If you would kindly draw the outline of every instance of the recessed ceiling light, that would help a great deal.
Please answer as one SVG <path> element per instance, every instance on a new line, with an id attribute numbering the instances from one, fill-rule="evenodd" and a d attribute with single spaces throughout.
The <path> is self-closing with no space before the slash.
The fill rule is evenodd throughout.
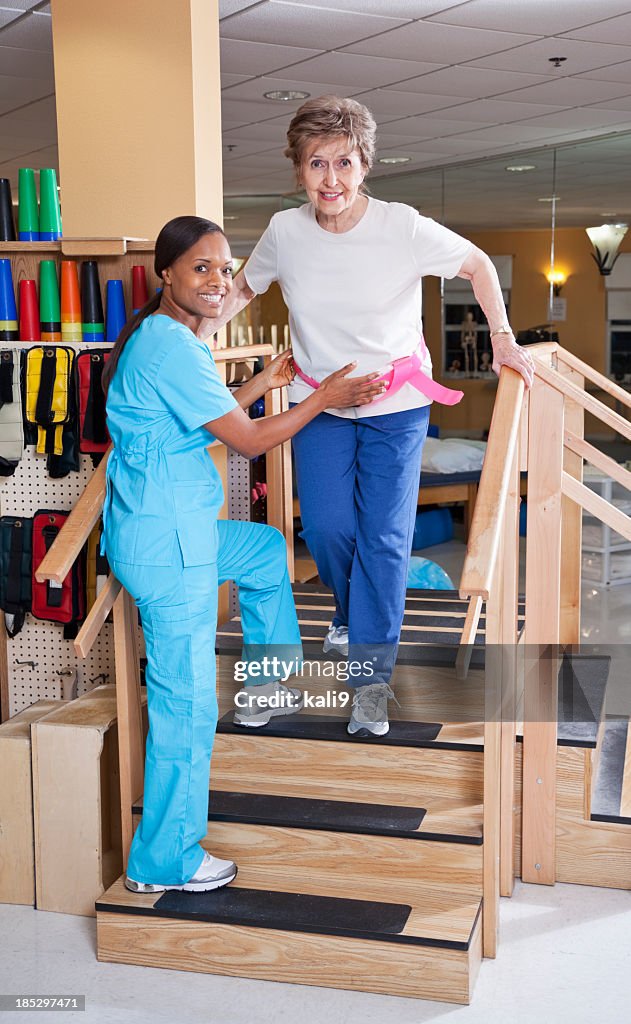
<path id="1" fill-rule="evenodd" d="M 239 215 L 224 215 L 224 221 L 234 221 L 239 219 Z"/>
<path id="2" fill-rule="evenodd" d="M 556 196 L 552 196 L 550 197 L 541 197 L 536 201 L 543 203 L 551 203 L 554 201 L 560 201 L 562 197 Z"/>
<path id="3" fill-rule="evenodd" d="M 513 165 L 509 165 L 505 167 L 505 170 L 509 172 L 521 173 L 529 171 L 536 169 L 536 165 L 526 164 L 517 164 Z"/>
<path id="4" fill-rule="evenodd" d="M 390 156 L 378 158 L 378 162 L 384 164 L 390 165 L 399 164 L 403 164 L 411 161 L 411 157 L 407 156 Z"/>
<path id="5" fill-rule="evenodd" d="M 599 214 L 602 217 L 610 218 L 614 218 L 618 216 L 618 214 L 614 212 L 603 212 Z"/>
<path id="6" fill-rule="evenodd" d="M 272 90 L 263 94 L 264 97 L 270 100 L 277 101 L 291 101 L 307 99 L 311 94 L 305 91 L 287 90 Z"/>

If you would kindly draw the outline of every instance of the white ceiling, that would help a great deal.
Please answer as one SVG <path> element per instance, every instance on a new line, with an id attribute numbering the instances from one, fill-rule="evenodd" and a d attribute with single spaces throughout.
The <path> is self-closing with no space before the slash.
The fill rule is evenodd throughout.
<path id="1" fill-rule="evenodd" d="M 300 89 L 314 95 L 333 92 L 357 98 L 371 108 L 379 125 L 378 156 L 409 156 L 404 169 L 376 164 L 372 177 L 373 193 L 384 198 L 401 199 L 441 216 L 456 226 L 543 226 L 549 220 L 549 207 L 537 201 L 552 193 L 552 151 L 557 146 L 558 223 L 584 224 L 608 212 L 621 219 L 631 216 L 628 168 L 631 156 L 631 126 L 631 16 L 629 0 L 297 0 L 220 0 L 225 197 L 231 237 L 245 250 L 264 228 L 271 213 L 292 199 L 293 175 L 283 152 L 287 122 L 300 103 L 265 100 L 262 93 L 275 89 Z M 16 179 L 19 165 L 57 166 L 50 3 L 27 0 L 0 0 L 0 175 Z M 538 166 L 530 175 L 507 174 L 505 156 L 525 158 Z M 567 57 L 557 70 L 548 58 Z"/>

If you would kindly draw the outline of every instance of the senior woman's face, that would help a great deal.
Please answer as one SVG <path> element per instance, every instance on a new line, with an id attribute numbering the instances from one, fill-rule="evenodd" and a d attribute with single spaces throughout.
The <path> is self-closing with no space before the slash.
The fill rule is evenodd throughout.
<path id="1" fill-rule="evenodd" d="M 358 196 L 358 190 L 364 179 L 365 172 L 358 149 L 351 149 L 348 140 L 343 137 L 324 138 L 320 140 L 314 140 L 305 147 L 301 164 L 301 180 L 309 199 L 314 205 L 316 213 L 335 218 L 352 207 Z"/>

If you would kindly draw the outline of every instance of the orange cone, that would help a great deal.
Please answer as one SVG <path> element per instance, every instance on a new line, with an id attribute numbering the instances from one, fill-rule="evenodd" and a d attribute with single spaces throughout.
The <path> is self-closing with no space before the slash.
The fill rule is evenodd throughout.
<path id="1" fill-rule="evenodd" d="M 61 330 L 63 342 L 82 342 L 82 319 L 80 297 L 79 282 L 76 263 L 70 260 L 63 260 L 61 264 Z"/>

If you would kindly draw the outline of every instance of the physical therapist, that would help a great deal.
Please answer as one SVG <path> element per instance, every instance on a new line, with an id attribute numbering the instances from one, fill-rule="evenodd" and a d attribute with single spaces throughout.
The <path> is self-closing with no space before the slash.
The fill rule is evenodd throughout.
<path id="1" fill-rule="evenodd" d="M 127 870 L 126 888 L 138 893 L 168 890 L 207 891 L 227 884 L 236 876 L 236 865 L 205 852 L 200 843 L 207 830 L 210 759 L 217 719 L 215 683 L 215 639 L 218 585 L 230 578 L 238 584 L 245 645 L 282 645 L 300 651 L 300 638 L 287 570 L 285 539 L 272 527 L 248 522 L 217 521 L 223 498 L 221 482 L 207 448 L 214 437 L 251 458 L 287 440 L 328 407 L 366 405 L 383 390 L 372 374 L 349 379 L 352 363 L 329 376 L 317 393 L 294 409 L 274 417 L 251 420 L 245 409 L 270 389 L 288 384 L 294 375 L 289 354 L 276 360 L 232 396 L 219 377 L 209 345 L 196 335 L 203 318 L 217 318 L 232 287 L 232 261 L 227 239 L 215 223 L 188 215 L 166 223 L 155 243 L 155 270 L 164 286 L 121 331 L 104 372 L 107 420 L 113 447 L 107 466 L 107 494 L 104 509 L 104 545 L 112 571 L 137 602 L 146 642 L 149 727 L 146 752 L 143 818 L 133 838 Z M 254 702 L 255 720 L 243 724 L 262 725 L 274 714 L 299 709 L 301 694 L 272 680 L 263 684 L 267 695 L 278 692 L 284 697 L 263 721 Z"/>

